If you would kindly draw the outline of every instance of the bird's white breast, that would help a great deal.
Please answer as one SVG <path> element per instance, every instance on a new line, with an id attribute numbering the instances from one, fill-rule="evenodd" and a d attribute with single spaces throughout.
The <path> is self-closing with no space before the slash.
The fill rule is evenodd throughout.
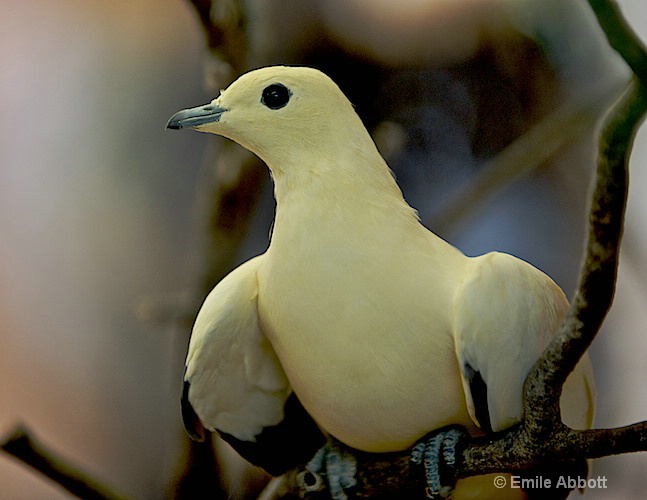
<path id="1" fill-rule="evenodd" d="M 403 223 L 397 218 L 377 230 L 371 218 L 358 215 L 355 221 L 329 212 L 314 214 L 318 227 L 311 227 L 306 220 L 276 221 L 293 223 L 277 225 L 267 257 L 267 264 L 259 274 L 259 310 L 262 327 L 271 342 L 292 385 L 304 406 L 324 429 L 351 446 L 368 451 L 387 451 L 405 448 L 430 430 L 451 423 L 470 425 L 460 381 L 452 334 L 453 294 L 466 258 L 456 250 L 427 231 L 415 221 Z M 308 226 L 307 234 L 299 229 Z M 370 217 L 380 218 L 377 212 Z"/>

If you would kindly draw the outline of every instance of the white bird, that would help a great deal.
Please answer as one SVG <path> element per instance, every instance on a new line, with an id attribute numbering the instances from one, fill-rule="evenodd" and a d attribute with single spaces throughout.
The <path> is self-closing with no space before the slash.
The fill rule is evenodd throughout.
<path id="1" fill-rule="evenodd" d="M 277 206 L 271 243 L 265 253 L 241 265 L 224 278 L 207 297 L 194 324 L 186 362 L 184 401 L 185 426 L 192 436 L 204 439 L 204 429 L 220 433 L 248 459 L 277 474 L 292 464 L 290 453 L 302 461 L 323 443 L 317 427 L 352 447 L 372 453 L 406 450 L 430 432 L 456 423 L 475 435 L 505 429 L 521 419 L 523 383 L 530 369 L 546 347 L 565 316 L 569 303 L 560 288 L 545 274 L 514 256 L 494 252 L 471 259 L 420 224 L 416 211 L 407 204 L 388 167 L 349 101 L 330 78 L 313 68 L 283 66 L 258 69 L 241 76 L 208 105 L 177 112 L 168 122 L 168 129 L 191 128 L 228 137 L 256 154 L 269 166 L 274 182 Z M 590 362 L 585 356 L 568 379 L 561 399 L 563 421 L 573 428 L 590 428 L 593 419 L 594 391 Z M 501 492 L 483 475 L 479 487 L 501 499 Z M 459 480 L 455 492 L 457 498 L 480 478 Z M 312 444 L 304 436 L 317 435 Z"/>

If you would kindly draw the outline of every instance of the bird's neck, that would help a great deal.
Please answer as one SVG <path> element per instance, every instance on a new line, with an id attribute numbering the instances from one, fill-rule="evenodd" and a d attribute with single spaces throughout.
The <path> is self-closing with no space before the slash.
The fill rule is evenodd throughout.
<path id="1" fill-rule="evenodd" d="M 418 220 L 416 211 L 406 203 L 398 186 L 379 153 L 364 149 L 352 151 L 347 156 L 337 152 L 335 157 L 324 158 L 318 162 L 297 162 L 291 165 L 284 161 L 282 170 L 272 169 L 277 203 L 277 209 L 272 242 L 273 246 L 284 246 L 294 251 L 303 246 L 312 247 L 313 243 L 350 245 L 354 242 L 361 244 L 377 244 L 386 237 L 392 234 L 417 232 L 423 229 Z"/>

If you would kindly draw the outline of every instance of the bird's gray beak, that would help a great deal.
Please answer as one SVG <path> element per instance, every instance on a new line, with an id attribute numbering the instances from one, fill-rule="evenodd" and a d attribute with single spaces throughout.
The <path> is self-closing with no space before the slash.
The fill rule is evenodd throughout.
<path id="1" fill-rule="evenodd" d="M 222 115 L 227 110 L 212 104 L 208 104 L 206 105 L 200 106 L 179 111 L 170 118 L 166 125 L 167 129 L 176 129 L 194 128 L 202 125 L 219 121 Z"/>

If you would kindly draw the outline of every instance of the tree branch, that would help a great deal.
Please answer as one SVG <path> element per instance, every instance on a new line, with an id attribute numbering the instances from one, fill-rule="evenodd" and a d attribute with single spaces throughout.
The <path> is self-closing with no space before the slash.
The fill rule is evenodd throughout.
<path id="1" fill-rule="evenodd" d="M 638 79 L 634 79 L 630 87 L 613 109 L 603 129 L 600 142 L 597 177 L 589 218 L 589 233 L 586 254 L 580 276 L 580 283 L 565 322 L 542 358 L 530 373 L 525 388 L 527 404 L 545 408 L 552 408 L 553 412 L 558 411 L 561 388 L 566 378 L 595 337 L 611 305 L 614 293 L 619 253 L 628 188 L 628 160 L 634 136 L 647 108 L 647 91 Z"/>
<path id="2" fill-rule="evenodd" d="M 28 429 L 19 426 L 4 439 L 0 443 L 0 450 L 16 458 L 56 483 L 72 494 L 80 498 L 92 500 L 121 499 L 125 498 L 78 469 L 49 451 L 32 436 Z"/>
<path id="3" fill-rule="evenodd" d="M 599 23 L 605 33 L 611 47 L 621 56 L 644 86 L 647 81 L 647 59 L 645 46 L 624 19 L 618 5 L 615 0 L 588 0 L 589 4 L 595 13 Z"/>

